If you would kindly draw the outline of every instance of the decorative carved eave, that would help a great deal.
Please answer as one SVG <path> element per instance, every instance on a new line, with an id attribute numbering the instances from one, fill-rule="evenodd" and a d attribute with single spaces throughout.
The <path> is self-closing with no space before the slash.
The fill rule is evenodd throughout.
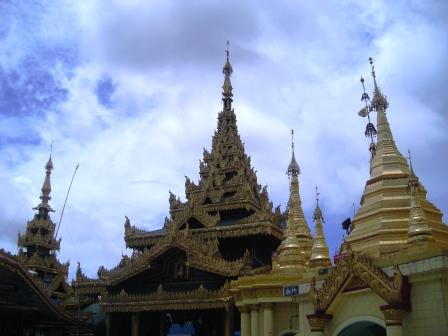
<path id="1" fill-rule="evenodd" d="M 263 222 L 257 222 L 225 226 L 220 226 L 209 228 L 190 229 L 190 235 L 200 239 L 209 239 L 214 238 L 221 239 L 250 236 L 255 235 L 271 235 L 280 240 L 283 238 L 283 232 L 279 226 L 267 221 Z M 129 235 L 125 236 L 126 246 L 129 248 L 142 248 L 156 244 L 167 235 L 166 231 L 163 233 L 159 233 L 155 234 L 149 233 Z"/>
<path id="2" fill-rule="evenodd" d="M 188 201 L 186 206 L 182 207 L 181 211 L 177 212 L 174 216 L 173 214 L 171 219 L 172 225 L 176 225 L 178 228 L 191 218 L 193 217 L 195 218 L 206 227 L 211 227 L 215 226 L 219 222 L 220 218 L 219 214 L 212 216 L 208 214 L 208 212 L 198 205 L 192 200 Z"/>
<path id="3" fill-rule="evenodd" d="M 333 268 L 320 289 L 316 288 L 315 278 L 311 283 L 310 298 L 314 305 L 316 313 L 326 313 L 338 295 L 345 291 L 363 288 L 369 288 L 389 304 L 402 307 L 402 309 L 410 310 L 410 286 L 406 277 L 402 275 L 398 267 L 396 265 L 394 276 L 390 277 L 379 268 L 366 256 L 355 253 L 350 250 L 349 253 L 342 257 L 336 267 Z"/>
<path id="4" fill-rule="evenodd" d="M 65 323 L 69 326 L 79 326 L 84 327 L 84 324 L 76 320 L 71 316 L 68 315 L 60 306 L 53 303 L 49 295 L 48 291 L 44 290 L 39 278 L 33 277 L 23 266 L 19 261 L 17 257 L 10 254 L 2 249 L 0 249 L 0 268 L 9 273 L 17 277 L 16 285 L 26 286 L 31 293 L 33 293 L 34 298 L 30 302 L 30 309 L 34 311 L 37 309 L 48 312 L 51 312 L 56 321 Z M 33 304 L 38 306 L 31 306 Z"/>
<path id="5" fill-rule="evenodd" d="M 54 254 L 49 255 L 47 258 L 43 258 L 36 253 L 32 254 L 30 258 L 24 251 L 20 250 L 17 257 L 19 262 L 25 267 L 29 269 L 40 270 L 48 273 L 55 274 L 61 274 L 65 276 L 68 274 L 69 262 L 62 264 L 59 262 Z"/>
<path id="6" fill-rule="evenodd" d="M 40 246 L 50 250 L 60 250 L 61 237 L 59 240 L 54 240 L 53 236 L 45 235 L 40 234 L 42 233 L 30 234 L 28 230 L 25 235 L 18 234 L 18 246 L 21 247 L 36 246 Z"/>
<path id="7" fill-rule="evenodd" d="M 112 270 L 108 270 L 101 266 L 98 272 L 99 279 L 103 281 L 107 286 L 114 285 L 150 268 L 151 261 L 158 257 L 171 248 L 177 248 L 185 252 L 188 264 L 193 267 L 206 271 L 225 276 L 236 276 L 240 274 L 244 267 L 247 267 L 248 261 L 248 256 L 246 254 L 240 259 L 233 261 L 228 261 L 222 258 L 219 253 L 218 244 L 217 240 L 209 239 L 199 239 L 196 237 L 189 236 L 180 231 L 173 231 L 161 239 L 149 249 L 146 249 L 142 252 L 136 252 L 130 257 L 124 256 L 119 265 Z M 83 275 L 80 271 L 79 276 L 81 280 Z"/>
<path id="8" fill-rule="evenodd" d="M 105 294 L 102 298 L 102 305 L 105 312 L 123 312 L 146 311 L 171 310 L 211 309 L 216 308 L 223 308 L 228 309 L 233 302 L 233 300 L 228 291 L 227 285 L 217 290 L 207 290 L 202 285 L 195 290 L 186 292 L 168 292 L 163 290 L 162 285 L 160 285 L 157 291 L 149 294 L 135 295 L 127 294 L 124 290 L 120 293 L 116 295 Z"/>

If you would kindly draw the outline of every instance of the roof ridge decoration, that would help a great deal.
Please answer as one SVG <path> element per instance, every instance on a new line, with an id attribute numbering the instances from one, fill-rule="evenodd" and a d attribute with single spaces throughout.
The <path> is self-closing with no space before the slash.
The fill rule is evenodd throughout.
<path id="1" fill-rule="evenodd" d="M 310 261 L 310 265 L 315 266 L 320 266 L 327 267 L 331 265 L 328 246 L 326 242 L 324 233 L 323 228 L 324 218 L 321 210 L 319 204 L 319 193 L 316 185 L 316 206 L 313 217 L 313 221 L 315 222 L 315 230 L 312 249 Z"/>
<path id="2" fill-rule="evenodd" d="M 203 287 L 202 284 L 197 288 L 193 290 L 180 292 L 175 292 L 165 291 L 161 285 L 154 291 L 150 293 L 138 294 L 129 294 L 123 290 L 119 294 L 112 295 L 105 293 L 102 300 L 103 306 L 106 312 L 121 312 L 140 311 L 168 310 L 172 309 L 177 310 L 202 309 L 221 308 L 228 309 L 233 302 L 232 298 L 229 292 L 228 283 L 225 283 L 223 287 L 216 289 L 208 289 Z"/>
<path id="3" fill-rule="evenodd" d="M 121 261 L 115 268 L 108 270 L 104 266 L 100 266 L 98 270 L 98 280 L 104 281 L 107 284 L 114 284 L 131 277 L 145 270 L 150 268 L 151 261 L 159 256 L 171 247 L 175 247 L 183 250 L 186 254 L 188 264 L 193 267 L 214 273 L 221 274 L 227 276 L 235 276 L 246 270 L 250 262 L 250 256 L 248 251 L 239 259 L 231 261 L 225 260 L 220 253 L 219 248 L 219 243 L 216 238 L 206 239 L 201 239 L 186 233 L 186 230 L 179 230 L 172 222 L 167 229 L 167 234 L 151 247 L 142 251 L 134 250 L 132 256 L 123 255 Z M 81 284 L 84 282 L 96 282 L 96 280 L 87 278 L 81 271 L 80 265 L 79 268 L 79 277 L 77 271 L 77 281 Z"/>
<path id="4" fill-rule="evenodd" d="M 389 276 L 374 264 L 372 260 L 366 256 L 352 251 L 349 246 L 348 252 L 339 262 L 326 279 L 321 287 L 317 289 L 315 277 L 312 281 L 309 294 L 310 298 L 314 305 L 316 313 L 326 313 L 330 312 L 332 304 L 337 296 L 346 289 L 349 290 L 350 281 L 354 278 L 359 278 L 364 287 L 369 287 L 390 305 L 399 306 L 406 310 L 410 310 L 410 286 L 406 277 L 402 275 L 398 265 L 394 265 L 394 276 Z"/>

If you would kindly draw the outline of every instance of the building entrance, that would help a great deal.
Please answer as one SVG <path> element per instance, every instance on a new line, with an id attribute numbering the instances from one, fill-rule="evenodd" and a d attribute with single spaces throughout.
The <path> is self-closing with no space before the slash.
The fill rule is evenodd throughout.
<path id="1" fill-rule="evenodd" d="M 339 336 L 363 335 L 364 336 L 386 336 L 386 329 L 382 326 L 372 322 L 364 321 L 360 321 L 362 322 L 357 322 L 350 325 L 343 329 L 338 335 Z"/>

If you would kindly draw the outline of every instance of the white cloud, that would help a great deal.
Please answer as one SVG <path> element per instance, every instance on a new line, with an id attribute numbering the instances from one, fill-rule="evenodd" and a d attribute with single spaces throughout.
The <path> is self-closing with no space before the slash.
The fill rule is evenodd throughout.
<path id="1" fill-rule="evenodd" d="M 1 187 L 10 190 L 8 207 L 5 195 L 1 196 L 2 223 L 12 223 L 2 246 L 14 246 L 17 228 L 23 230 L 32 213 L 30 206 L 37 202 L 50 142 L 54 139 L 53 205 L 58 211 L 53 217 L 57 222 L 74 167 L 80 163 L 61 229 L 63 237 L 61 259 L 79 260 L 91 276 L 99 265 L 114 266 L 124 248 L 123 235 L 124 215 L 129 216 L 134 225 L 151 229 L 159 228 L 168 212 L 168 189 L 183 197 L 184 174 L 196 180 L 203 147 L 210 148 L 220 104 L 225 41 L 230 38 L 235 106 L 240 132 L 261 184 L 267 184 L 274 204 L 287 204 L 288 180 L 285 173 L 290 157 L 290 128 L 296 131 L 296 154 L 303 172 L 300 178 L 303 204 L 310 226 L 314 202 L 314 186 L 319 185 L 331 249 L 336 250 L 341 235 L 340 222 L 352 214 L 352 203 L 358 204 L 368 172 L 368 146 L 363 134 L 366 122 L 355 114 L 361 106 L 359 76 L 366 76 L 369 91 L 372 87 L 367 57 L 375 57 L 379 81 L 391 104 L 389 119 L 401 152 L 413 147 L 415 163 L 433 201 L 446 213 L 447 195 L 439 181 L 446 178 L 446 160 L 429 161 L 429 148 L 447 152 L 445 97 L 440 78 L 446 78 L 446 46 L 440 42 L 448 34 L 443 14 L 444 5 L 378 1 L 361 5 L 357 2 L 330 3 L 318 7 L 290 2 L 282 5 L 265 2 L 203 2 L 188 6 L 171 2 L 98 2 L 94 3 L 63 3 L 33 19 L 39 28 L 19 30 L 14 23 L 0 36 L 7 52 L 0 53 L 0 65 L 8 80 L 0 89 L 0 95 L 22 89 L 26 82 L 14 85 L 14 71 L 24 78 L 35 78 L 37 73 L 48 73 L 55 86 L 68 92 L 47 106 L 22 105 L 28 112 L 20 117 L 12 111 L 0 111 L 0 123 L 14 129 L 0 134 Z M 114 83 L 110 106 L 101 105 L 97 96 L 97 85 L 105 76 Z M 22 6 L 10 11 L 10 20 L 24 21 L 29 28 L 29 12 L 38 8 Z M 30 143 L 19 143 L 14 134 L 38 139 Z M 45 45 L 45 53 L 35 48 L 41 43 Z M 24 65 L 30 57 L 34 60 L 30 68 Z M 61 47 L 74 53 L 60 53 Z"/>

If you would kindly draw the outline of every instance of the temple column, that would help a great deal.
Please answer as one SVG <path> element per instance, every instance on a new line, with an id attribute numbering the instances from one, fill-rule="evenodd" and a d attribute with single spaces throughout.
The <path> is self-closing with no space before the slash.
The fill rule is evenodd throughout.
<path id="1" fill-rule="evenodd" d="M 251 332 L 251 336 L 260 336 L 259 333 L 259 304 L 249 305 L 250 311 L 250 320 Z"/>
<path id="2" fill-rule="evenodd" d="M 261 308 L 262 306 L 263 316 L 263 326 L 262 335 L 267 336 L 273 336 L 273 303 L 262 303 Z"/>
<path id="3" fill-rule="evenodd" d="M 132 314 L 131 325 L 131 336 L 139 336 L 139 329 L 140 317 L 140 313 L 134 313 Z"/>
<path id="4" fill-rule="evenodd" d="M 401 309 L 392 307 L 390 306 L 382 306 L 381 309 L 385 318 L 385 320 L 387 336 L 401 336 L 403 335 L 402 328 L 402 315 L 403 311 Z"/>
<path id="5" fill-rule="evenodd" d="M 331 319 L 332 316 L 324 313 L 319 313 L 311 314 L 307 315 L 307 317 L 310 327 L 311 332 L 310 336 L 324 336 L 325 321 Z"/>
<path id="6" fill-rule="evenodd" d="M 233 304 L 230 304 L 228 308 L 228 309 L 225 310 L 224 329 L 224 336 L 232 336 L 233 334 L 233 322 L 234 308 Z"/>
<path id="7" fill-rule="evenodd" d="M 247 306 L 240 306 L 239 309 L 241 313 L 241 336 L 251 336 L 251 320 L 249 312 L 249 307 Z"/>
<path id="8" fill-rule="evenodd" d="M 106 336 L 111 336 L 111 317 L 110 313 L 106 313 L 105 319 L 106 329 Z"/>

